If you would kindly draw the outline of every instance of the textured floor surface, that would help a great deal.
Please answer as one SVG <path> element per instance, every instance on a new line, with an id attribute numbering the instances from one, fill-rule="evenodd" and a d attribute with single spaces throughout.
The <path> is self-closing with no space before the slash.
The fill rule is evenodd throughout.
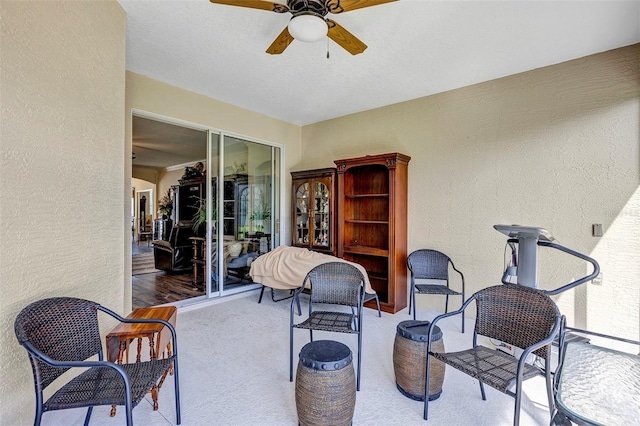
<path id="1" fill-rule="evenodd" d="M 150 252 L 137 254 L 132 255 L 132 275 L 138 275 L 142 274 L 159 272 L 161 271 L 155 268 L 154 259 L 154 255 L 151 251 Z"/>
<path id="2" fill-rule="evenodd" d="M 267 297 L 258 305 L 258 292 L 253 291 L 205 306 L 180 308 L 177 321 L 182 417 L 182 425 L 296 425 L 295 384 L 288 381 L 289 301 L 275 303 Z M 513 418 L 513 398 L 487 387 L 487 401 L 481 401 L 478 382 L 461 373 L 450 369 L 446 369 L 442 397 L 429 404 L 429 421 L 422 421 L 423 403 L 406 398 L 396 389 L 392 358 L 397 323 L 410 318 L 406 309 L 394 315 L 384 313 L 381 319 L 374 310 L 364 309 L 362 377 L 361 391 L 357 393 L 353 425 L 510 425 Z M 152 411 L 149 396 L 134 409 L 133 416 L 135 425 L 175 425 L 175 406 L 173 400 L 173 378 L 169 376 L 159 394 L 159 411 Z M 550 424 L 543 379 L 539 377 L 525 382 L 521 416 L 521 425 Z M 446 350 L 469 347 L 472 335 L 471 320 L 465 334 L 460 334 L 460 320 L 441 321 Z M 44 413 L 43 425 L 82 425 L 85 413 L 84 409 Z M 115 417 L 109 417 L 109 407 L 96 407 L 90 425 L 124 425 L 121 407 Z M 346 343 L 356 355 L 357 336 L 317 332 L 315 339 L 330 339 Z M 295 330 L 294 355 L 308 340 L 308 332 Z M 432 319 L 437 312 L 418 311 L 420 319 Z"/>

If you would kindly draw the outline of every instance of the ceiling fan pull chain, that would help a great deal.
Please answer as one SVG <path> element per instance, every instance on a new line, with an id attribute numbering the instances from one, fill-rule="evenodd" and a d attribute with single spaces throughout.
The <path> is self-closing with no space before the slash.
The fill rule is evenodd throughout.
<path id="1" fill-rule="evenodd" d="M 329 39 L 327 36 L 327 59 L 331 58 L 330 57 L 329 50 Z"/>

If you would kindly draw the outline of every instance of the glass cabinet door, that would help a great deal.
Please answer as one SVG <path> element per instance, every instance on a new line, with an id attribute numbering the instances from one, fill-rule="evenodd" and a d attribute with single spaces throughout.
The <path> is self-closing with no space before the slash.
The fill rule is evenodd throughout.
<path id="1" fill-rule="evenodd" d="M 292 245 L 328 254 L 335 255 L 335 228 L 334 224 L 335 196 L 335 168 L 327 168 L 292 172 L 292 219 Z"/>
<path id="2" fill-rule="evenodd" d="M 315 183 L 314 198 L 314 234 L 313 245 L 325 248 L 330 247 L 330 229 L 331 225 L 330 220 L 329 203 L 331 194 L 328 187 L 324 183 L 316 181 Z"/>
<path id="3" fill-rule="evenodd" d="M 296 192 L 296 215 L 295 220 L 296 226 L 295 242 L 299 245 L 307 245 L 309 242 L 309 213 L 310 207 L 309 203 L 310 199 L 309 194 L 309 183 L 305 182 L 297 187 Z"/>

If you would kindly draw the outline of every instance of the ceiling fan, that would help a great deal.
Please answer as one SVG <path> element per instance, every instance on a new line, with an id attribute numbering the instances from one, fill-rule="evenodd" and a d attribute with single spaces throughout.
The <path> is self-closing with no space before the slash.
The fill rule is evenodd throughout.
<path id="1" fill-rule="evenodd" d="M 362 53 L 368 46 L 336 22 L 325 17 L 329 13 L 335 14 L 391 2 L 396 0 L 287 0 L 286 4 L 263 0 L 210 0 L 212 3 L 259 9 L 281 13 L 289 12 L 293 15 L 289 23 L 273 42 L 265 52 L 272 54 L 281 54 L 294 39 L 307 42 L 317 41 L 327 36 L 350 53 L 354 55 Z"/>

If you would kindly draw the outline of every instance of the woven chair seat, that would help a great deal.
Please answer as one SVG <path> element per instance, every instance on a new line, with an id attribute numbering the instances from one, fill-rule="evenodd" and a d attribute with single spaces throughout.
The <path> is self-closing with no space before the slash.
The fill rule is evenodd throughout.
<path id="1" fill-rule="evenodd" d="M 84 372 L 70 381 L 50 397 L 46 404 L 50 410 L 86 407 L 86 401 L 91 400 L 96 405 L 125 405 L 124 384 L 119 374 L 114 369 L 105 367 L 95 367 Z M 174 358 L 156 360 L 121 365 L 131 379 L 132 387 L 132 403 L 134 407 L 139 403 L 169 367 Z"/>
<path id="2" fill-rule="evenodd" d="M 355 315 L 348 313 L 321 311 L 315 311 L 304 321 L 294 326 L 297 328 L 348 333 L 357 333 L 353 326 Z"/>
<path id="3" fill-rule="evenodd" d="M 494 388 L 504 393 L 510 393 L 509 390 L 515 383 L 517 373 L 518 359 L 500 351 L 487 348 L 483 346 L 478 346 L 468 350 L 458 352 L 444 353 L 435 352 L 430 354 L 440 360 Z M 544 374 L 541 369 L 527 364 L 526 363 L 523 372 L 523 380 L 539 375 Z"/>
<path id="4" fill-rule="evenodd" d="M 453 295 L 461 295 L 461 293 L 453 290 L 444 285 L 432 284 L 414 284 L 418 294 L 430 294 Z"/>

